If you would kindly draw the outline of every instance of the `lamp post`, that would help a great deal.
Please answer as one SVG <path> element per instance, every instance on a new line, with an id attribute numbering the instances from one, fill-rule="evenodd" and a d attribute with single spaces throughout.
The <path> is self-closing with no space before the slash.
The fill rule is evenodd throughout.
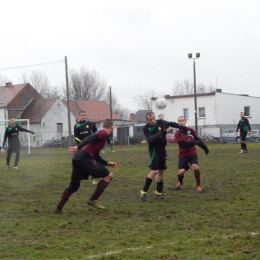
<path id="1" fill-rule="evenodd" d="M 194 110 L 195 120 L 195 129 L 198 134 L 198 128 L 197 111 L 197 99 L 196 82 L 196 69 L 195 60 L 199 58 L 200 58 L 200 53 L 196 53 L 196 57 L 194 58 L 192 57 L 192 53 L 189 53 L 188 56 L 188 58 L 193 59 L 193 64 L 194 80 L 194 106 L 195 112 Z"/>

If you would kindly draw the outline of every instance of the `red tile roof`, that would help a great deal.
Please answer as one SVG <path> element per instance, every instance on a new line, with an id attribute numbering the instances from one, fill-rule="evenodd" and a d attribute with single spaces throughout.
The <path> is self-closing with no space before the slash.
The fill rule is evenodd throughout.
<path id="1" fill-rule="evenodd" d="M 6 107 L 14 98 L 19 92 L 23 90 L 27 84 L 16 84 L 18 85 L 2 86 L 0 88 L 0 107 Z"/>
<path id="2" fill-rule="evenodd" d="M 36 99 L 32 101 L 22 114 L 21 117 L 23 119 L 29 119 L 30 121 L 30 123 L 38 123 L 46 114 L 50 109 L 54 103 L 55 103 L 58 98 L 39 98 L 41 99 Z"/>
<path id="3" fill-rule="evenodd" d="M 70 100 L 70 109 L 74 116 L 78 117 L 80 111 L 82 110 L 86 112 L 87 118 L 89 120 L 94 122 L 98 122 L 108 118 L 110 118 L 110 108 L 108 104 L 104 101 L 97 101 L 77 100 Z M 113 111 L 112 114 L 112 119 L 118 119 L 118 117 Z M 67 101 L 63 101 L 66 106 L 67 106 Z"/>

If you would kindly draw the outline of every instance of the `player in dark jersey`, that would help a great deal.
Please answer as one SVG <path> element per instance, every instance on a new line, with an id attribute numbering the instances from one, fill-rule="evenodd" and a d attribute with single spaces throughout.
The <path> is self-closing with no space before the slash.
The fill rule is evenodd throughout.
<path id="1" fill-rule="evenodd" d="M 84 139 L 97 131 L 96 125 L 92 122 L 90 121 L 86 121 L 86 112 L 84 111 L 80 111 L 79 116 L 79 121 L 74 127 L 74 137 L 77 144 L 78 144 Z M 97 184 L 97 182 L 95 178 L 92 178 L 92 182 L 93 184 Z"/>
<path id="2" fill-rule="evenodd" d="M 164 115 L 162 114 L 161 113 L 158 117 L 158 119 L 163 120 L 164 120 Z M 169 158 L 166 150 L 166 160 L 170 159 Z M 165 146 L 167 146 L 167 142 L 166 137 L 165 135 Z M 168 130 L 168 129 L 167 128 L 167 130 Z"/>
<path id="3" fill-rule="evenodd" d="M 90 121 L 86 121 L 86 115 L 85 111 L 80 111 L 79 116 L 79 121 L 74 127 L 74 135 L 76 143 L 78 144 L 84 139 L 90 135 L 96 132 L 97 130 L 97 129 L 94 123 Z"/>
<path id="4" fill-rule="evenodd" d="M 153 112 L 147 112 L 146 117 L 147 124 L 143 127 L 143 132 L 145 136 L 148 143 L 149 152 L 150 156 L 150 164 L 149 166 L 151 170 L 147 175 L 143 189 L 140 191 L 142 200 L 145 201 L 147 200 L 147 193 L 150 186 L 154 177 L 156 176 L 157 188 L 154 194 L 159 197 L 164 198 L 163 191 L 163 175 L 164 171 L 167 167 L 166 166 L 166 158 L 165 141 L 166 143 L 165 135 L 167 134 L 167 130 L 170 126 L 177 128 L 186 129 L 186 127 L 183 127 L 174 122 L 169 122 L 162 120 L 156 120 L 155 116 Z"/>
<path id="5" fill-rule="evenodd" d="M 177 129 L 174 135 L 175 139 L 179 146 L 179 152 L 178 175 L 178 183 L 175 188 L 175 189 L 179 190 L 183 184 L 184 175 L 187 170 L 191 167 L 194 172 L 196 183 L 196 188 L 198 192 L 202 191 L 200 183 L 200 172 L 198 164 L 198 159 L 196 147 L 195 145 L 197 145 L 203 149 L 207 155 L 209 151 L 207 147 L 199 138 L 193 128 L 187 127 L 187 130 L 183 131 L 182 129 Z M 178 118 L 178 123 L 182 126 L 186 126 L 186 119 L 183 115 Z"/>
<path id="6" fill-rule="evenodd" d="M 87 179 L 90 175 L 96 178 L 102 178 L 97 185 L 95 190 L 90 198 L 87 203 L 91 206 L 95 207 L 99 209 L 105 209 L 105 207 L 97 202 L 99 198 L 111 181 L 113 177 L 112 173 L 104 166 L 116 167 L 117 166 L 115 162 L 109 162 L 103 159 L 99 154 L 107 140 L 108 136 L 113 132 L 114 126 L 113 121 L 109 119 L 105 119 L 103 123 L 103 129 L 89 136 L 76 146 L 67 148 L 69 153 L 75 153 L 72 160 L 72 165 L 73 167 L 70 184 L 63 192 L 55 210 L 55 213 L 63 213 L 62 209 L 68 200 L 71 195 L 79 189 L 81 180 Z"/>
<path id="7" fill-rule="evenodd" d="M 14 168 L 16 170 L 18 170 L 18 165 L 20 157 L 20 152 L 21 148 L 19 138 L 19 132 L 27 132 L 33 134 L 35 133 L 31 131 L 21 127 L 21 126 L 15 124 L 15 118 L 10 118 L 9 122 L 9 126 L 6 128 L 4 136 L 3 147 L 5 146 L 7 140 L 8 138 L 8 147 L 6 161 L 6 165 L 5 169 L 7 169 L 11 167 L 9 166 L 10 162 L 11 154 L 14 153 L 16 154 Z"/>
<path id="8" fill-rule="evenodd" d="M 244 117 L 244 112 L 240 112 L 240 119 L 237 126 L 236 132 L 238 132 L 238 128 L 240 131 L 240 135 L 241 151 L 238 153 L 247 153 L 246 137 L 249 132 L 249 135 L 251 131 L 251 127 L 248 119 Z"/>

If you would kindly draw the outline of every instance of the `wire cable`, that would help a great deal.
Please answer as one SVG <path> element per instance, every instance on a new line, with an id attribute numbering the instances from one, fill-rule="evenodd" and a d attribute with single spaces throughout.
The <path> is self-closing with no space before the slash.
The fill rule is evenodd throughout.
<path id="1" fill-rule="evenodd" d="M 0 68 L 0 70 L 6 70 L 15 69 L 29 67 L 42 66 L 52 64 L 64 62 L 64 60 L 60 61 L 59 61 L 44 63 L 36 64 L 32 65 L 28 65 L 13 67 L 4 68 Z"/>

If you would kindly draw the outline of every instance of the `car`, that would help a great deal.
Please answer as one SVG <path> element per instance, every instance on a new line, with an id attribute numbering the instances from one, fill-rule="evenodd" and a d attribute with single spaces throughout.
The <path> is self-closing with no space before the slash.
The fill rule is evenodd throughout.
<path id="1" fill-rule="evenodd" d="M 50 139 L 52 140 L 48 140 L 43 144 L 43 148 L 58 148 L 63 147 L 63 143 L 62 139 Z"/>
<path id="2" fill-rule="evenodd" d="M 250 134 L 246 137 L 248 138 L 247 141 L 254 142 L 259 142 L 260 140 L 260 130 L 251 130 L 251 134 Z"/>
<path id="3" fill-rule="evenodd" d="M 238 131 L 237 133 L 235 129 L 226 129 L 224 130 L 223 130 L 220 136 L 215 136 L 217 135 L 212 136 L 212 140 L 215 142 L 221 142 L 225 143 L 230 142 L 240 142 L 240 135 Z M 249 140 L 249 136 L 247 136 L 246 138 L 247 142 Z"/>

